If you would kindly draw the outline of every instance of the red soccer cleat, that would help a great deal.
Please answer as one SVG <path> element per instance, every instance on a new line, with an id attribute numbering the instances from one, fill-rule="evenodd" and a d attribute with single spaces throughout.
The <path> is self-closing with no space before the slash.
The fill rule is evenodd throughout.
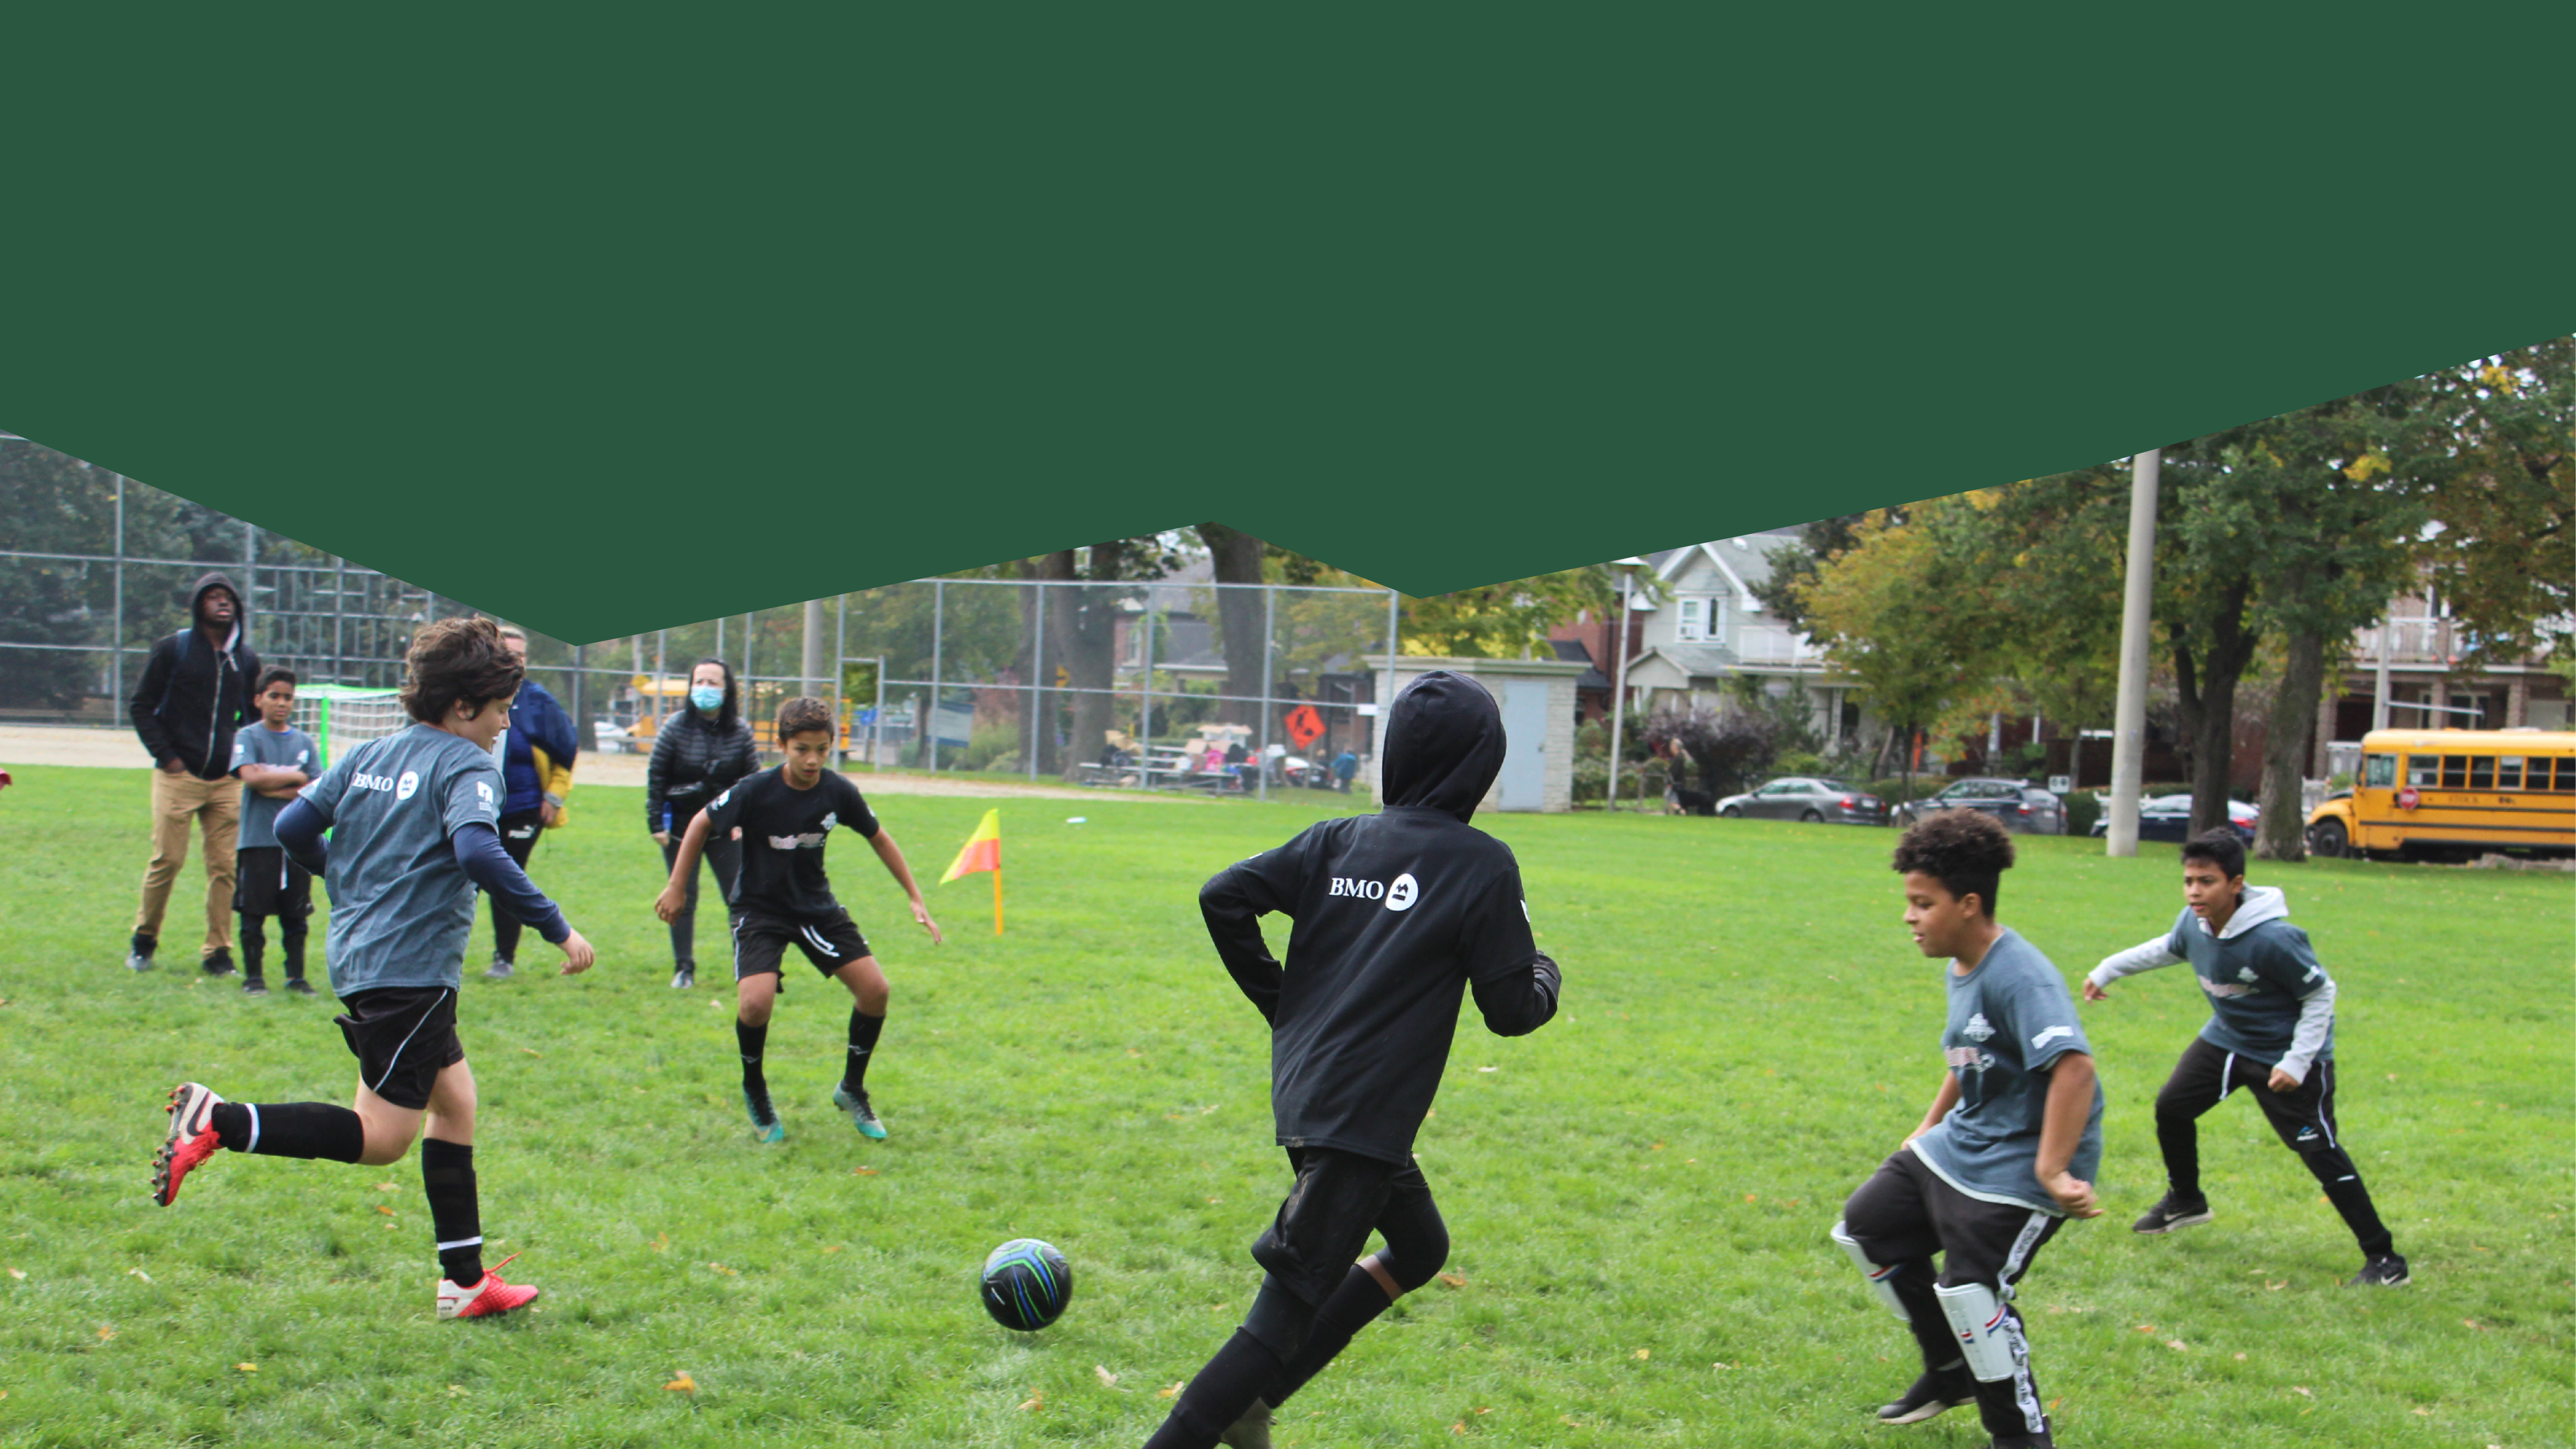
<path id="1" fill-rule="evenodd" d="M 444 1320 L 500 1315 L 519 1308 L 539 1297 L 540 1290 L 533 1286 L 507 1284 L 498 1276 L 497 1268 L 509 1265 L 519 1254 L 515 1253 L 485 1271 L 484 1278 L 471 1289 L 460 1288 L 452 1282 L 442 1279 L 437 1288 L 437 1317 Z"/>
<path id="2" fill-rule="evenodd" d="M 211 1123 L 211 1109 L 225 1100 L 202 1084 L 190 1082 L 173 1089 L 167 1109 L 172 1120 L 164 1143 L 155 1154 L 152 1187 L 157 1204 L 167 1207 L 175 1200 L 185 1175 L 215 1153 L 222 1145 Z"/>

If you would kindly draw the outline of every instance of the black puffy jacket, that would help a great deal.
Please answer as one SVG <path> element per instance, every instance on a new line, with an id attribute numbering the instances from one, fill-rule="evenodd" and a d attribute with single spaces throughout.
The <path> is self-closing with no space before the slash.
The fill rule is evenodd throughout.
<path id="1" fill-rule="evenodd" d="M 649 831 L 680 830 L 717 795 L 760 768 L 749 722 L 735 720 L 729 734 L 692 707 L 662 720 L 648 764 L 646 803 Z"/>
<path id="2" fill-rule="evenodd" d="M 240 590 L 220 571 L 203 574 L 192 591 L 189 626 L 157 642 L 129 700 L 129 717 L 156 765 L 175 757 L 187 772 L 203 780 L 221 780 L 229 771 L 236 728 L 258 717 L 253 697 L 261 662 L 247 643 L 247 617 Z M 205 594 L 218 587 L 230 592 L 236 602 L 235 619 L 223 647 L 209 646 L 196 624 Z"/>

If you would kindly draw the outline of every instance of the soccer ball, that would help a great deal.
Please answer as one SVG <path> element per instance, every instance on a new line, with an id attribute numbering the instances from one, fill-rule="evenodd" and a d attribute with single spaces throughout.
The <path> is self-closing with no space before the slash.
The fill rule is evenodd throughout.
<path id="1" fill-rule="evenodd" d="M 1000 1245 L 987 1258 L 981 1277 L 981 1294 L 985 1308 L 997 1323 L 1014 1331 L 1033 1332 L 1048 1326 L 1060 1316 L 1070 1299 L 1071 1275 L 1065 1257 L 1050 1244 L 1034 1239 L 1016 1239 Z"/>

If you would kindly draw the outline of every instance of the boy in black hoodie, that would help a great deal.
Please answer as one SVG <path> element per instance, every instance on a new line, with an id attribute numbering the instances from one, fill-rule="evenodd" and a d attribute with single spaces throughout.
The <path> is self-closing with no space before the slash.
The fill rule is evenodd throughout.
<path id="1" fill-rule="evenodd" d="M 130 719 L 153 760 L 153 853 L 143 877 L 141 898 L 126 965 L 137 971 L 150 970 L 174 880 L 185 863 L 191 824 L 201 831 L 208 881 L 205 936 L 200 961 L 208 975 L 230 975 L 240 783 L 230 775 L 235 730 L 259 717 L 253 694 L 261 663 L 249 646 L 244 608 L 232 582 L 218 571 L 202 575 L 192 592 L 191 626 L 157 642 L 129 701 Z"/>
<path id="2" fill-rule="evenodd" d="M 1242 1327 L 1191 1382 L 1146 1449 L 1267 1448 L 1270 1414 L 1398 1296 L 1429 1281 L 1447 1258 L 1448 1238 L 1430 1191 L 1410 1152 L 1449 1055 L 1461 995 L 1471 987 L 1489 1030 L 1507 1036 L 1531 1033 L 1555 1014 L 1561 976 L 1534 944 L 1516 864 L 1508 847 L 1466 824 L 1500 772 L 1506 738 L 1496 702 L 1475 680 L 1439 670 L 1417 678 L 1394 701 L 1387 729 L 1380 814 L 1323 821 L 1288 843 L 1223 870 L 1201 889 L 1201 908 L 1218 953 L 1239 987 L 1272 1025 L 1274 1125 L 1296 1177 L 1292 1190 L 1250 1252 L 1267 1274 Z M 1257 918 L 1274 910 L 1293 919 L 1285 967 L 1268 953 Z M 1386 1247 L 1353 1267 L 1373 1228 Z"/>

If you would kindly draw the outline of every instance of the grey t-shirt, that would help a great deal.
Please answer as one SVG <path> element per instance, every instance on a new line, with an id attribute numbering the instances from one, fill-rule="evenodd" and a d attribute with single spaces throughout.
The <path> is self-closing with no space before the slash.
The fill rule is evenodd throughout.
<path id="1" fill-rule="evenodd" d="M 264 722 L 240 728 L 235 734 L 229 770 L 236 775 L 246 765 L 262 765 L 297 769 L 311 779 L 320 773 L 318 748 L 309 734 L 291 727 L 282 731 L 269 729 Z M 273 824 L 287 801 L 259 794 L 244 787 L 236 845 L 244 849 L 279 846 Z"/>
<path id="2" fill-rule="evenodd" d="M 1942 1040 L 1945 1059 L 1960 1085 L 1960 1100 L 1943 1121 L 1911 1143 L 1918 1156 L 1951 1186 L 1975 1199 L 2020 1205 L 2061 1217 L 2064 1211 L 2037 1181 L 2034 1171 L 2050 1082 L 2049 1067 L 2065 1052 L 2091 1053 L 2061 974 L 2048 959 L 2015 932 L 2005 928 L 1975 969 L 1963 977 L 1943 962 L 1950 1006 Z M 2092 1182 L 2100 1162 L 2103 1096 L 2097 1081 L 2090 1115 L 2068 1169 L 2076 1179 Z"/>
<path id="3" fill-rule="evenodd" d="M 505 782 L 491 755 L 456 735 L 417 723 L 401 733 L 366 742 L 342 755 L 301 798 L 332 824 L 325 883 L 332 903 L 327 955 L 334 994 L 343 997 L 379 987 L 461 987 L 463 953 L 472 927 L 476 888 L 454 857 L 451 836 L 469 823 L 497 827 Z"/>

